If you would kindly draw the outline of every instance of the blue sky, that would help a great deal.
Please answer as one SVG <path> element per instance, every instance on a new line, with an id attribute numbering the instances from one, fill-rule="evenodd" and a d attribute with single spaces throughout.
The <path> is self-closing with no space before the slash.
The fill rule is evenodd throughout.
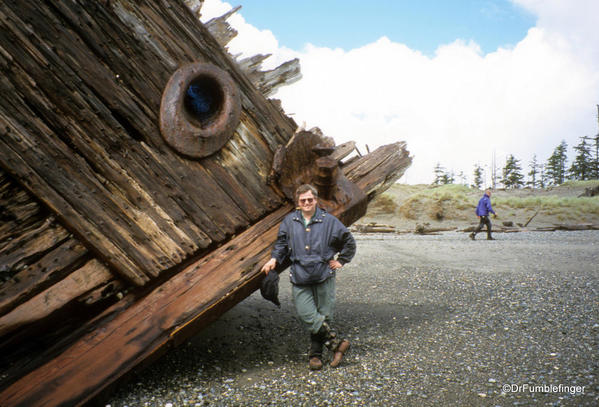
<path id="1" fill-rule="evenodd" d="M 375 41 L 384 35 L 393 41 L 402 43 L 427 55 L 432 55 L 439 45 L 449 43 L 459 38 L 468 41 L 472 39 L 478 43 L 484 53 L 494 51 L 500 46 L 512 46 L 525 37 L 528 29 L 535 25 L 536 16 L 506 0 L 461 0 L 455 1 L 435 0 L 402 1 L 314 0 L 292 1 L 270 0 L 242 0 L 242 13 L 247 22 L 258 28 L 271 30 L 281 45 L 298 50 L 308 42 L 316 46 L 339 47 L 346 50 L 362 46 Z"/>
<path id="2" fill-rule="evenodd" d="M 494 158 L 500 172 L 508 155 L 514 155 L 526 173 L 534 155 L 543 164 L 563 139 L 569 146 L 569 163 L 574 157 L 573 148 L 583 136 L 593 136 L 598 133 L 597 108 L 599 101 L 599 37 L 597 33 L 598 0 L 464 0 L 458 1 L 424 0 L 404 1 L 308 0 L 304 1 L 244 0 L 204 0 L 202 21 L 222 14 L 241 3 L 242 9 L 227 20 L 240 34 L 227 45 L 230 53 L 241 58 L 258 54 L 273 55 L 262 65 L 266 70 L 293 58 L 300 59 L 302 79 L 278 90 L 274 97 L 281 100 L 284 109 L 301 127 L 318 127 L 338 144 L 354 139 L 361 151 L 397 141 L 405 141 L 414 161 L 400 182 L 431 183 L 436 164 L 470 182 L 475 165 L 481 165 L 489 175 Z"/>

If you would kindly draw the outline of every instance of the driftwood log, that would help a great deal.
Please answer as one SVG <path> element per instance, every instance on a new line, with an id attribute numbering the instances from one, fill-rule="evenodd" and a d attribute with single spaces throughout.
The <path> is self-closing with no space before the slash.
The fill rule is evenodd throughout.
<path id="1" fill-rule="evenodd" d="M 453 227 L 439 228 L 441 227 L 434 228 L 429 225 L 424 224 L 426 225 L 418 224 L 420 225 L 417 225 L 414 231 L 415 234 L 426 235 L 431 235 L 438 234 L 442 232 L 453 231 L 457 229 L 458 228 Z"/>
<path id="2" fill-rule="evenodd" d="M 387 225 L 374 223 L 367 224 L 354 224 L 351 228 L 353 232 L 362 233 L 398 233 L 397 228 L 391 225 Z"/>
<path id="3" fill-rule="evenodd" d="M 578 196 L 581 197 L 593 197 L 599 195 L 599 184 L 598 186 L 585 188 L 585 192 Z"/>
<path id="4" fill-rule="evenodd" d="M 375 223 L 367 224 L 355 224 L 350 228 L 357 233 L 392 233 L 399 234 L 412 233 L 422 235 L 429 235 L 455 231 L 469 233 L 473 231 L 477 227 L 473 225 L 460 229 L 457 227 L 432 227 L 426 224 L 417 224 L 415 228 L 411 230 L 407 229 L 400 229 L 395 226 Z M 555 231 L 599 230 L 599 224 L 587 223 L 581 224 L 557 224 L 549 226 L 532 227 L 516 226 L 494 226 L 492 230 L 496 233 L 536 232 Z"/>
<path id="5" fill-rule="evenodd" d="M 402 175 L 411 162 L 405 143 L 390 144 L 362 157 L 352 142 L 338 146 L 318 131 L 298 131 L 295 122 L 284 114 L 278 101 L 265 98 L 278 87 L 300 79 L 299 61 L 292 60 L 270 71 L 261 71 L 262 55 L 238 61 L 223 48 L 235 34 L 226 21 L 231 12 L 204 25 L 198 22 L 202 1 L 173 2 L 169 0 L 53 1 L 37 3 L 8 0 L 0 2 L 0 195 L 0 406 L 75 405 L 84 403 L 133 368 L 146 363 L 190 336 L 255 290 L 262 277 L 257 269 L 266 258 L 281 218 L 292 208 L 290 194 L 300 182 L 316 183 L 324 199 L 320 203 L 349 225 L 365 213 L 367 202 L 385 190 Z M 177 124 L 169 126 L 165 117 L 175 117 Z M 173 101 L 168 100 L 170 85 L 175 89 Z M 187 153 L 200 145 L 201 155 Z M 197 72 L 178 79 L 180 72 Z"/>
<path id="6" fill-rule="evenodd" d="M 541 226 L 532 228 L 530 227 L 493 227 L 493 232 L 502 233 L 511 233 L 527 231 L 537 232 L 554 231 L 564 230 L 565 231 L 588 230 L 599 230 L 599 224 L 587 223 L 581 224 L 558 224 L 547 226 Z M 472 232 L 477 226 L 469 226 L 469 227 L 461 229 L 462 232 Z"/>

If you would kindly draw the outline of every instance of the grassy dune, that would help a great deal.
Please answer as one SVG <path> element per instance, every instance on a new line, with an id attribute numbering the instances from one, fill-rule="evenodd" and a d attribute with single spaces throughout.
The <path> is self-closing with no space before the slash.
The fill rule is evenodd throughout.
<path id="1" fill-rule="evenodd" d="M 473 211 L 484 191 L 461 185 L 446 185 L 440 186 L 396 184 L 370 204 L 367 214 L 359 223 L 377 222 L 402 227 L 425 223 L 433 224 L 437 226 L 460 226 L 476 223 L 477 219 Z M 561 223 L 599 223 L 599 196 L 591 197 L 579 197 L 587 188 L 599 185 L 599 181 L 586 181 L 584 182 L 568 182 L 558 187 L 536 190 L 529 189 L 509 190 L 495 190 L 492 195 L 493 206 L 498 215 L 496 222 L 510 221 L 516 224 L 524 224 L 534 215 L 531 226 L 545 226 Z"/>

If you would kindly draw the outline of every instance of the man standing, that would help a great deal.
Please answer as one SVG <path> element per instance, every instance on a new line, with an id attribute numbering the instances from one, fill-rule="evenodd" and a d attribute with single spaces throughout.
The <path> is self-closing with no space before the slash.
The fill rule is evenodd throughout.
<path id="1" fill-rule="evenodd" d="M 299 208 L 285 217 L 280 227 L 272 253 L 272 257 L 261 269 L 267 274 L 287 259 L 291 260 L 290 274 L 293 301 L 299 318 L 311 334 L 311 344 L 309 356 L 309 368 L 317 371 L 323 367 L 322 358 L 323 346 L 335 353 L 330 364 L 333 368 L 339 365 L 345 353 L 349 350 L 350 344 L 348 340 L 339 338 L 330 325 L 332 320 L 335 301 L 335 273 L 345 264 L 351 261 L 356 251 L 355 240 L 346 227 L 335 217 L 317 206 L 317 191 L 312 185 L 304 184 L 299 187 L 294 195 Z"/>
<path id="2" fill-rule="evenodd" d="M 476 234 L 482 230 L 483 225 L 486 225 L 487 231 L 487 240 L 495 240 L 491 235 L 491 223 L 489 217 L 489 213 L 496 214 L 492 208 L 490 199 L 491 193 L 491 189 L 486 189 L 484 195 L 479 201 L 476 210 L 476 214 L 479 218 L 479 224 L 474 231 L 470 235 L 471 240 L 475 240 Z"/>

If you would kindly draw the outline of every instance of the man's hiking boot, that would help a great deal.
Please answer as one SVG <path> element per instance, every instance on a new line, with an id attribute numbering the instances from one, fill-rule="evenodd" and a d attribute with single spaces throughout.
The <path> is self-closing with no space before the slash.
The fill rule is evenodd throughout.
<path id="1" fill-rule="evenodd" d="M 323 365 L 323 364 L 320 358 L 316 356 L 314 356 L 309 359 L 309 366 L 311 370 L 318 370 L 322 369 Z"/>
<path id="2" fill-rule="evenodd" d="M 339 345 L 336 350 L 333 357 L 332 361 L 330 362 L 330 366 L 333 367 L 338 367 L 341 362 L 345 353 L 349 350 L 350 346 L 350 342 L 349 341 L 344 339 Z"/>
<path id="3" fill-rule="evenodd" d="M 471 240 L 475 240 L 475 235 L 472 231 L 469 236 Z"/>
<path id="4" fill-rule="evenodd" d="M 319 335 L 323 339 L 323 343 L 332 353 L 340 346 L 341 340 L 337 336 L 336 332 L 332 330 L 326 321 L 324 321 L 317 335 Z"/>

